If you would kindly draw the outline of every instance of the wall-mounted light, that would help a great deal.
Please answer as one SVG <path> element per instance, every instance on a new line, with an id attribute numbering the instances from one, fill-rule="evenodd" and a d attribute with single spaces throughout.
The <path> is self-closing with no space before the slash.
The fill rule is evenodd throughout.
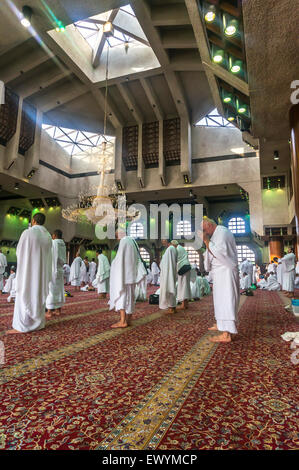
<path id="1" fill-rule="evenodd" d="M 107 21 L 103 26 L 103 32 L 106 37 L 110 37 L 114 35 L 114 29 L 113 24 L 109 21 Z"/>
<path id="2" fill-rule="evenodd" d="M 32 11 L 31 7 L 25 5 L 22 9 L 22 13 L 21 24 L 26 28 L 30 27 L 31 25 L 31 19 L 33 11 Z"/>
<path id="3" fill-rule="evenodd" d="M 189 184 L 191 183 L 191 179 L 190 179 L 189 175 L 185 174 L 184 176 L 183 174 L 184 184 Z"/>
<path id="4" fill-rule="evenodd" d="M 274 152 L 274 160 L 279 160 L 279 153 L 276 149 Z"/>
<path id="5" fill-rule="evenodd" d="M 16 182 L 14 188 L 15 190 L 19 190 L 20 188 L 19 184 L 20 183 Z"/>

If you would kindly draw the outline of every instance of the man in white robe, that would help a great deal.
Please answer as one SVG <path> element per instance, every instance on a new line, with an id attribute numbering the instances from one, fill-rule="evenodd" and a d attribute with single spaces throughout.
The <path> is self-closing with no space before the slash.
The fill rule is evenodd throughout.
<path id="1" fill-rule="evenodd" d="M 4 280 L 3 274 L 4 276 L 5 269 L 7 265 L 7 259 L 5 255 L 3 254 L 1 248 L 0 250 L 0 294 L 2 293 L 3 289 L 3 278 Z"/>
<path id="2" fill-rule="evenodd" d="M 242 275 L 241 279 L 240 277 L 240 287 L 242 290 L 246 290 L 250 288 L 251 286 L 250 279 L 249 275 L 245 272 Z"/>
<path id="3" fill-rule="evenodd" d="M 12 282 L 12 286 L 8 297 L 7 300 L 8 303 L 13 302 L 15 301 L 16 293 L 16 278 L 14 278 Z"/>
<path id="4" fill-rule="evenodd" d="M 276 271 L 277 267 L 273 259 L 271 262 L 271 263 L 268 264 L 267 271 L 268 274 L 273 273 L 271 274 L 276 274 Z"/>
<path id="5" fill-rule="evenodd" d="M 89 266 L 88 257 L 85 257 L 81 265 L 80 272 L 80 278 L 81 284 L 83 284 L 85 285 L 89 283 Z"/>
<path id="6" fill-rule="evenodd" d="M 79 291 L 79 290 L 81 283 L 81 266 L 83 263 L 82 259 L 80 255 L 79 251 L 78 251 L 74 260 L 72 263 L 70 270 L 70 276 L 69 280 L 70 280 L 72 286 L 75 286 L 75 291 Z"/>
<path id="7" fill-rule="evenodd" d="M 116 233 L 117 239 L 120 241 L 117 253 L 111 264 L 110 277 L 110 298 L 109 302 L 110 310 L 114 309 L 115 311 L 120 313 L 120 320 L 111 326 L 113 328 L 125 328 L 129 326 L 131 315 L 133 314 L 135 307 L 135 292 L 136 286 L 146 278 L 147 272 L 143 264 L 140 254 L 138 246 L 135 240 L 125 234 L 125 232 L 119 229 Z"/>
<path id="8" fill-rule="evenodd" d="M 50 319 L 53 313 L 58 317 L 61 313 L 61 308 L 65 302 L 64 287 L 64 274 L 63 267 L 66 261 L 66 247 L 64 242 L 62 238 L 62 231 L 57 228 L 52 235 L 52 278 L 49 285 L 49 293 L 46 302 L 47 313 L 46 314 L 46 318 Z"/>
<path id="9" fill-rule="evenodd" d="M 95 283 L 93 284 L 97 289 L 99 295 L 99 299 L 106 298 L 107 294 L 109 291 L 110 266 L 108 259 L 102 252 L 102 248 L 97 251 L 98 263 L 98 265 Z"/>
<path id="10" fill-rule="evenodd" d="M 163 246 L 168 246 L 164 254 L 160 263 L 160 285 L 159 304 L 159 308 L 163 310 L 168 309 L 168 313 L 175 313 L 177 304 L 176 297 L 177 291 L 176 287 L 177 275 L 177 249 L 166 240 L 162 240 Z"/>
<path id="11" fill-rule="evenodd" d="M 203 295 L 205 296 L 210 294 L 211 290 L 210 284 L 209 280 L 211 280 L 211 273 L 208 274 L 210 275 L 205 276 L 201 276 L 201 280 L 203 287 Z"/>
<path id="12" fill-rule="evenodd" d="M 279 283 L 278 283 L 276 275 L 272 273 L 271 272 L 268 276 L 267 280 L 267 284 L 266 289 L 270 291 L 280 291 L 281 288 Z"/>
<path id="13" fill-rule="evenodd" d="M 197 275 L 197 270 L 196 265 L 193 265 L 191 270 L 190 273 L 190 283 L 191 295 L 191 299 L 197 300 L 201 298 L 202 296 L 201 282 L 201 278 Z"/>
<path id="14" fill-rule="evenodd" d="M 69 264 L 65 263 L 63 267 L 64 277 L 64 284 L 68 285 L 70 282 L 70 268 Z"/>
<path id="15" fill-rule="evenodd" d="M 7 280 L 6 279 L 5 285 L 3 289 L 3 293 L 10 293 L 10 292 L 12 288 L 13 279 L 15 279 L 16 275 L 16 271 L 14 266 L 12 266 L 10 271 L 10 275 Z"/>
<path id="16" fill-rule="evenodd" d="M 286 296 L 292 298 L 290 297 L 294 297 L 295 270 L 296 264 L 296 258 L 294 253 L 293 252 L 292 248 L 288 248 L 288 254 L 285 255 L 281 260 L 281 261 L 283 265 L 283 280 L 282 289 Z"/>
<path id="17" fill-rule="evenodd" d="M 45 219 L 45 215 L 41 213 L 36 213 L 32 219 L 32 226 L 28 229 L 24 230 L 18 243 L 16 252 L 18 263 L 16 278 L 16 297 L 12 327 L 14 328 L 6 333 L 10 334 L 19 333 L 24 333 L 44 328 L 45 324 L 45 308 L 46 300 L 49 290 L 49 283 L 51 279 L 52 269 L 52 241 L 51 236 L 44 226 Z"/>
<path id="18" fill-rule="evenodd" d="M 179 244 L 177 240 L 174 240 L 170 243 L 177 248 L 177 267 L 178 279 L 177 296 L 178 302 L 183 303 L 176 309 L 188 309 L 188 303 L 191 298 L 190 279 L 191 270 L 191 266 L 189 261 L 188 254 L 184 247 Z M 180 273 L 181 270 L 184 270 L 185 272 L 181 274 Z"/>
<path id="19" fill-rule="evenodd" d="M 139 301 L 143 302 L 147 301 L 147 276 L 145 276 L 142 281 L 138 284 L 136 284 L 135 293 L 135 301 Z M 139 270 L 140 268 L 143 272 L 143 264 L 139 263 Z M 140 273 L 139 276 L 140 278 Z"/>
<path id="20" fill-rule="evenodd" d="M 97 266 L 95 262 L 95 258 L 93 258 L 91 262 L 89 264 L 89 283 L 92 284 L 96 276 L 96 274 Z"/>
<path id="21" fill-rule="evenodd" d="M 237 250 L 234 235 L 225 227 L 217 224 L 212 220 L 204 216 L 203 223 L 203 233 L 199 232 L 209 252 L 212 256 L 211 264 L 213 281 L 213 293 L 214 309 L 216 324 L 209 329 L 221 331 L 220 335 L 209 338 L 213 342 L 231 342 L 231 334 L 237 334 L 236 324 L 236 320 L 239 304 L 240 294 Z"/>
<path id="22" fill-rule="evenodd" d="M 152 285 L 156 285 L 155 286 L 158 284 L 158 280 L 160 272 L 160 270 L 157 263 L 156 259 L 154 259 L 151 266 L 152 281 Z"/>

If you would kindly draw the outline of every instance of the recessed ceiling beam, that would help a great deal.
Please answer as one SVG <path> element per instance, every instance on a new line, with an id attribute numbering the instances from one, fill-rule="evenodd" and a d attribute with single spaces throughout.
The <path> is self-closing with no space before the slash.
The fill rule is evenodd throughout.
<path id="1" fill-rule="evenodd" d="M 122 83 L 118 84 L 117 85 L 118 91 L 119 91 L 122 97 L 126 103 L 130 111 L 138 124 L 142 124 L 144 120 L 141 112 L 138 106 L 137 105 L 135 100 L 133 96 L 126 85 Z"/>
<path id="2" fill-rule="evenodd" d="M 164 114 L 156 94 L 149 80 L 145 78 L 140 78 L 140 82 L 145 92 L 150 104 L 151 105 L 156 116 L 157 120 L 163 120 L 164 116 Z"/>

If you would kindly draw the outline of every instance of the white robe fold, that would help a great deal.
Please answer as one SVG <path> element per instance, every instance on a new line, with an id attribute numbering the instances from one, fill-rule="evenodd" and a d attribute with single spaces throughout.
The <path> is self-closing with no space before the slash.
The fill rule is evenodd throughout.
<path id="1" fill-rule="evenodd" d="M 240 288 L 244 290 L 247 289 L 251 287 L 250 278 L 248 274 L 246 276 L 242 276 L 240 280 Z"/>
<path id="2" fill-rule="evenodd" d="M 102 293 L 108 293 L 109 291 L 110 266 L 108 259 L 104 254 L 100 254 L 99 256 L 98 254 L 98 267 L 96 277 L 96 286 L 99 294 Z"/>
<path id="3" fill-rule="evenodd" d="M 125 310 L 126 314 L 131 314 L 134 312 L 135 304 L 135 287 L 146 278 L 147 273 L 140 256 L 137 243 L 130 237 L 126 236 L 120 240 L 119 247 L 116 255 L 111 264 L 110 277 L 110 298 L 109 302 L 110 310 L 114 309 L 116 311 Z"/>
<path id="4" fill-rule="evenodd" d="M 7 261 L 6 256 L 2 253 L 0 253 L 0 291 L 4 290 L 3 289 L 3 275 L 5 271 L 5 269 L 7 265 Z"/>
<path id="5" fill-rule="evenodd" d="M 10 292 L 12 288 L 13 279 L 15 279 L 16 275 L 16 273 L 12 273 L 7 280 L 3 289 L 3 292 L 6 293 L 10 293 Z"/>
<path id="6" fill-rule="evenodd" d="M 202 297 L 203 295 L 203 291 L 202 287 L 201 277 L 197 276 L 197 272 L 195 268 L 192 268 L 190 272 L 190 283 L 191 295 L 191 299 L 197 299 Z"/>
<path id="7" fill-rule="evenodd" d="M 81 265 L 83 262 L 81 258 L 82 257 L 76 257 L 72 263 L 70 270 L 70 275 L 69 279 L 70 281 L 72 286 L 80 286 L 81 284 Z"/>
<path id="8" fill-rule="evenodd" d="M 191 300 L 190 277 L 190 270 L 182 275 L 178 275 L 178 279 L 177 298 L 179 302 L 183 302 L 185 300 Z M 187 251 L 181 245 L 177 245 L 177 270 L 179 271 L 182 267 L 187 265 L 190 266 L 190 264 Z"/>
<path id="9" fill-rule="evenodd" d="M 160 270 L 157 263 L 154 260 L 151 266 L 152 282 L 152 284 L 157 285 L 158 280 L 160 272 Z"/>
<path id="10" fill-rule="evenodd" d="M 16 252 L 18 263 L 16 277 L 16 297 L 12 328 L 22 332 L 27 332 L 43 328 L 45 325 L 45 308 L 46 300 L 49 290 L 49 283 L 51 279 L 52 269 L 52 240 L 50 235 L 44 226 L 35 225 L 23 232 L 18 243 Z"/>
<path id="11" fill-rule="evenodd" d="M 159 305 L 160 309 L 164 309 L 173 308 L 176 306 L 176 291 L 177 269 L 177 249 L 172 245 L 167 248 L 164 254 L 161 261 L 160 266 L 161 271 L 160 276 L 160 286 Z"/>
<path id="12" fill-rule="evenodd" d="M 270 291 L 279 291 L 281 288 L 279 282 L 278 282 L 276 277 L 275 274 L 270 274 L 267 280 L 267 284 L 266 289 Z"/>
<path id="13" fill-rule="evenodd" d="M 11 288 L 9 298 L 8 296 L 7 301 L 10 303 L 14 298 L 15 300 L 16 294 L 16 278 L 14 278 L 12 282 L 12 286 Z"/>
<path id="14" fill-rule="evenodd" d="M 89 282 L 89 275 L 88 271 L 87 266 L 84 261 L 83 261 L 81 265 L 80 272 L 80 283 L 82 283 L 82 282 L 86 284 Z M 88 265 L 89 267 L 89 264 Z"/>
<path id="15" fill-rule="evenodd" d="M 145 276 L 141 282 L 137 284 L 136 283 L 135 292 L 135 300 L 138 301 L 146 301 L 147 299 L 147 276 Z M 139 263 L 139 270 L 142 270 L 142 272 L 144 267 L 143 263 Z M 143 273 L 139 273 L 138 277 L 140 277 L 142 274 Z"/>
<path id="16" fill-rule="evenodd" d="M 283 267 L 283 277 L 282 290 L 290 292 L 293 292 L 294 290 L 295 276 L 296 258 L 294 253 L 288 253 L 288 254 L 284 256 L 281 260 Z"/>
<path id="17" fill-rule="evenodd" d="M 240 293 L 239 290 L 239 279 L 237 251 L 234 236 L 226 227 L 218 225 L 210 240 L 209 248 L 213 257 L 211 262 L 212 268 L 214 310 L 218 331 L 227 331 L 231 333 L 237 333 L 236 324 L 236 320 L 239 304 Z"/>
<path id="18" fill-rule="evenodd" d="M 66 261 L 66 247 L 64 241 L 61 239 L 53 239 L 52 242 L 52 278 L 49 284 L 49 293 L 46 302 L 46 307 L 51 310 L 61 308 L 65 302 L 64 287 L 64 272 L 63 267 Z"/>
<path id="19" fill-rule="evenodd" d="M 94 280 L 96 276 L 97 265 L 96 264 L 94 261 L 91 261 L 89 264 L 89 274 L 88 272 L 89 277 L 89 281 L 91 284 Z"/>
<path id="20" fill-rule="evenodd" d="M 68 264 L 64 264 L 63 268 L 64 274 L 64 283 L 67 284 L 70 282 L 70 266 Z"/>

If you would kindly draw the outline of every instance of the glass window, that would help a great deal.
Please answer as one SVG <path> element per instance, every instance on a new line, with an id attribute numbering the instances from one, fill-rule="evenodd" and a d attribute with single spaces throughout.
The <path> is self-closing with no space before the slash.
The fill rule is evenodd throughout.
<path id="1" fill-rule="evenodd" d="M 244 219 L 240 218 L 232 218 L 229 220 L 228 227 L 229 229 L 232 233 L 237 234 L 245 233 L 246 231 L 245 223 Z"/>
<path id="2" fill-rule="evenodd" d="M 192 230 L 191 223 L 188 221 L 180 221 L 177 225 L 176 231 L 176 235 L 179 236 L 184 237 L 182 236 L 190 235 L 192 234 Z"/>
<path id="3" fill-rule="evenodd" d="M 149 252 L 144 248 L 143 247 L 139 248 L 139 249 L 141 257 L 145 262 L 149 264 L 150 262 L 150 256 Z"/>
<path id="4" fill-rule="evenodd" d="M 134 222 L 130 227 L 130 237 L 135 238 L 143 238 L 144 234 L 144 228 L 142 223 L 138 222 Z"/>
<path id="5" fill-rule="evenodd" d="M 187 247 L 189 246 L 185 247 L 186 251 L 187 251 L 190 264 L 196 264 L 199 268 L 200 264 L 200 260 L 199 253 L 192 247 Z"/>
<path id="6" fill-rule="evenodd" d="M 241 263 L 244 258 L 245 258 L 254 263 L 256 263 L 256 259 L 254 251 L 250 249 L 247 245 L 237 245 L 238 261 L 239 265 Z"/>
<path id="7" fill-rule="evenodd" d="M 234 128 L 235 126 L 220 115 L 219 114 L 216 108 L 213 110 L 207 115 L 195 124 L 198 126 L 211 127 L 225 127 Z"/>

